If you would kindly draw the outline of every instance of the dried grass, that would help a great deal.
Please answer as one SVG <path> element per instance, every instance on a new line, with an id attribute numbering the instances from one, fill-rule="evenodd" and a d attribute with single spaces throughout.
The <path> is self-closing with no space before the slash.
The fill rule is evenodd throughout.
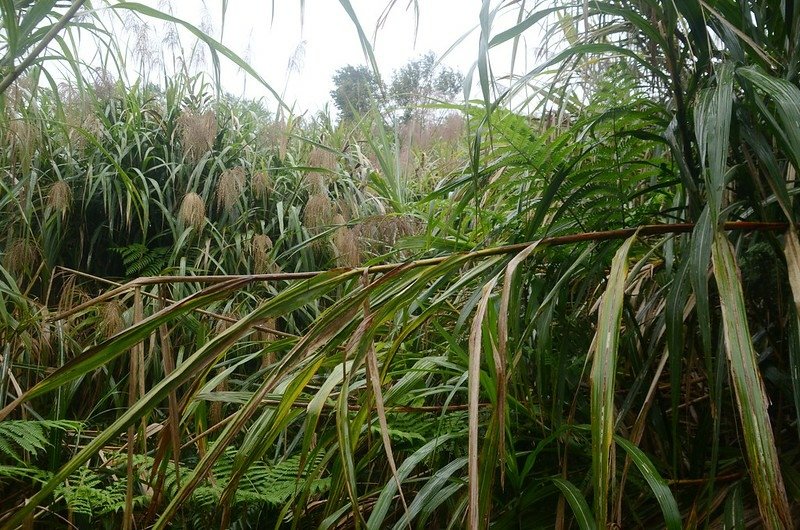
<path id="1" fill-rule="evenodd" d="M 215 318 L 212 317 L 212 331 L 214 335 L 218 335 L 225 332 L 229 327 L 233 325 L 233 322 L 228 321 L 227 319 Z M 223 315 L 230 318 L 238 318 L 238 315 L 231 313 L 224 313 Z"/>
<path id="2" fill-rule="evenodd" d="M 112 300 L 102 305 L 100 313 L 100 318 L 99 329 L 103 335 L 107 338 L 117 334 L 125 328 L 124 313 L 125 309 L 122 303 L 118 300 Z"/>
<path id="3" fill-rule="evenodd" d="M 259 342 L 271 342 L 276 340 L 279 338 L 276 334 L 265 331 L 258 330 L 255 334 L 255 340 Z M 263 354 L 262 357 L 261 369 L 265 368 L 273 364 L 276 359 L 276 353 L 271 351 Z M 277 330 L 277 322 L 275 318 L 267 318 L 262 323 L 263 327 Z"/>
<path id="4" fill-rule="evenodd" d="M 209 425 L 215 425 L 221 422 L 223 418 L 223 408 L 224 402 L 216 400 L 211 402 L 209 409 Z M 227 380 L 223 379 L 214 389 L 215 392 L 224 392 L 228 390 Z M 221 367 L 218 371 L 221 373 L 223 370 Z"/>
<path id="5" fill-rule="evenodd" d="M 216 139 L 218 128 L 216 116 L 212 110 L 208 110 L 202 113 L 198 113 L 190 110 L 185 110 L 178 119 L 178 129 L 185 157 L 191 163 L 196 163 L 207 153 L 212 149 Z"/>
<path id="6" fill-rule="evenodd" d="M 183 198 L 179 212 L 178 217 L 180 221 L 185 226 L 191 226 L 198 232 L 203 229 L 206 219 L 206 208 L 205 203 L 201 196 L 194 192 L 190 192 Z"/>

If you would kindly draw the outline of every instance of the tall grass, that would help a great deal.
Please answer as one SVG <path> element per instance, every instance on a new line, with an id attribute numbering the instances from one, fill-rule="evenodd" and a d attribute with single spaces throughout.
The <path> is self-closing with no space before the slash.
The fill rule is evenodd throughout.
<path id="1" fill-rule="evenodd" d="M 52 524 L 175 527 L 490 527 L 791 527 L 797 511 L 798 361 L 797 240 L 793 225 L 800 100 L 796 72 L 798 14 L 788 2 L 674 3 L 635 2 L 516 4 L 516 26 L 493 27 L 505 5 L 483 2 L 478 73 L 482 100 L 463 104 L 465 131 L 435 142 L 386 126 L 379 115 L 351 124 L 272 113 L 256 103 L 221 96 L 204 75 L 178 75 L 163 86 L 81 84 L 73 97 L 33 81 L 6 91 L 6 145 L 2 153 L 0 327 L 0 443 L 3 525 Z M 517 43 L 540 27 L 553 54 L 503 87 L 492 78 L 494 54 L 503 43 Z M 369 41 L 350 2 L 342 2 L 374 64 Z M 172 17 L 131 3 L 130 8 L 166 20 Z M 219 43 L 201 35 L 217 54 L 231 56 Z"/>

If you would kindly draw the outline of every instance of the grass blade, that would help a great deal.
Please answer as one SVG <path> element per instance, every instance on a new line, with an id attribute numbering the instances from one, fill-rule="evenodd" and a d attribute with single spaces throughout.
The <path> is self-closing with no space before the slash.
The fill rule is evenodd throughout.
<path id="1" fill-rule="evenodd" d="M 481 517 L 479 503 L 479 445 L 478 441 L 479 433 L 480 366 L 482 339 L 482 326 L 492 291 L 497 281 L 496 277 L 482 287 L 482 295 L 473 320 L 469 340 L 468 395 L 469 408 L 468 413 L 469 436 L 468 441 L 468 479 L 469 483 L 468 528 L 474 530 L 480 528 Z"/>
<path id="2" fill-rule="evenodd" d="M 795 406 L 798 416 L 798 434 L 800 435 L 800 319 L 800 242 L 795 228 L 791 227 L 785 238 L 785 247 L 784 252 L 787 264 L 787 271 L 795 308 L 795 321 L 791 327 L 790 360 L 790 369 Z"/>
<path id="3" fill-rule="evenodd" d="M 590 398 L 592 445 L 592 460 L 595 519 L 598 528 L 606 528 L 608 516 L 608 499 L 614 475 L 613 469 L 614 459 L 613 443 L 614 425 L 614 393 L 618 347 L 625 285 L 628 272 L 627 256 L 636 236 L 631 236 L 618 250 L 613 260 L 607 286 L 599 310 L 596 346 L 591 372 L 591 394 Z"/>
<path id="4" fill-rule="evenodd" d="M 594 522 L 594 516 L 585 498 L 578 489 L 571 482 L 555 476 L 552 480 L 564 496 L 572 509 L 578 523 L 579 528 L 583 530 L 593 530 L 597 528 Z"/>
<path id="5" fill-rule="evenodd" d="M 667 530 L 680 530 L 682 527 L 681 515 L 676 501 L 669 488 L 649 458 L 635 445 L 628 440 L 616 435 L 615 438 L 616 442 L 623 448 L 642 474 L 661 507 L 664 516 Z"/>
<path id="6" fill-rule="evenodd" d="M 749 462 L 749 470 L 763 521 L 767 528 L 793 528 L 768 412 L 768 400 L 757 362 L 747 321 L 747 316 L 739 272 L 731 245 L 723 233 L 717 231 L 712 248 L 712 261 L 720 297 L 724 340 L 729 363 L 730 373 L 742 424 L 743 438 Z"/>

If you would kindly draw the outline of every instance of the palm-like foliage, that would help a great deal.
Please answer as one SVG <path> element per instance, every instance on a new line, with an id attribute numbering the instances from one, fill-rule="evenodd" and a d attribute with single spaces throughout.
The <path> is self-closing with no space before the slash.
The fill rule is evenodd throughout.
<path id="1" fill-rule="evenodd" d="M 796 40 L 800 16 L 789 2 L 668 2 L 655 1 L 519 6 L 519 25 L 499 31 L 491 26 L 496 6 L 484 1 L 479 68 L 483 101 L 466 105 L 472 145 L 463 167 L 433 189 L 403 184 L 402 141 L 390 131 L 288 120 L 285 124 L 246 102 L 212 99 L 201 78 L 181 77 L 162 93 L 141 86 L 123 90 L 92 108 L 93 119 L 70 129 L 67 111 L 47 107 L 56 95 L 37 88 L 7 121 L 20 141 L 8 143 L 2 164 L 16 177 L 3 180 L 4 235 L 2 399 L 14 398 L 0 416 L 41 415 L 51 421 L 78 419 L 94 431 L 86 438 L 50 445 L 49 460 L 25 466 L 43 482 L 10 498 L 7 526 L 19 525 L 42 502 L 73 517 L 155 521 L 156 527 L 197 525 L 189 506 L 210 526 L 363 527 L 565 527 L 727 525 L 790 528 L 796 506 L 800 328 L 797 319 L 798 242 L 793 225 L 800 113 Z M 523 35 L 541 21 L 555 51 L 543 64 L 497 94 L 490 75 L 490 51 Z M 170 274 L 127 284 L 86 304 L 74 278 L 55 275 L 56 265 L 81 270 L 87 288 L 109 275 Z M 344 239 L 360 237 L 369 268 L 339 259 Z M 380 238 L 416 261 L 380 265 Z M 535 119 L 514 107 L 525 90 L 534 92 Z M 414 217 L 428 220 L 427 231 L 416 231 Z"/>

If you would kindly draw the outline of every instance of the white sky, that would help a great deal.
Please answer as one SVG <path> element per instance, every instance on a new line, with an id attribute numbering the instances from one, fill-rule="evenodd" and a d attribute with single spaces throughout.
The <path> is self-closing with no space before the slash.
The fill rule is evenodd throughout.
<path id="1" fill-rule="evenodd" d="M 222 36 L 223 43 L 246 60 L 279 93 L 285 93 L 284 100 L 290 105 L 295 104 L 296 111 L 318 110 L 330 102 L 331 80 L 335 70 L 348 64 L 367 64 L 356 29 L 338 0 L 306 0 L 301 24 L 301 0 L 229 0 Z M 414 39 L 415 18 L 407 0 L 398 0 L 386 24 L 377 34 L 374 50 L 381 74 L 386 79 L 390 78 L 392 71 L 430 50 L 440 56 L 468 31 L 475 30 L 441 62 L 466 74 L 477 58 L 479 30 L 475 28 L 479 21 L 480 0 L 420 0 L 419 26 L 416 43 Z M 215 38 L 220 38 L 222 0 L 171 0 L 173 14 L 199 27 L 213 25 Z M 258 97 L 267 95 L 267 91 L 254 80 L 242 74 L 236 66 L 223 58 L 223 87 L 232 94 Z M 350 0 L 368 38 L 372 39 L 377 21 L 389 0 Z M 299 71 L 289 73 L 288 64 L 299 45 L 304 49 Z M 495 21 L 496 33 L 514 24 L 516 13 L 511 13 Z M 151 6 L 166 9 L 166 0 L 144 0 Z M 508 50 L 501 55 L 500 63 L 508 65 Z M 184 47 L 191 40 L 186 37 Z"/>

